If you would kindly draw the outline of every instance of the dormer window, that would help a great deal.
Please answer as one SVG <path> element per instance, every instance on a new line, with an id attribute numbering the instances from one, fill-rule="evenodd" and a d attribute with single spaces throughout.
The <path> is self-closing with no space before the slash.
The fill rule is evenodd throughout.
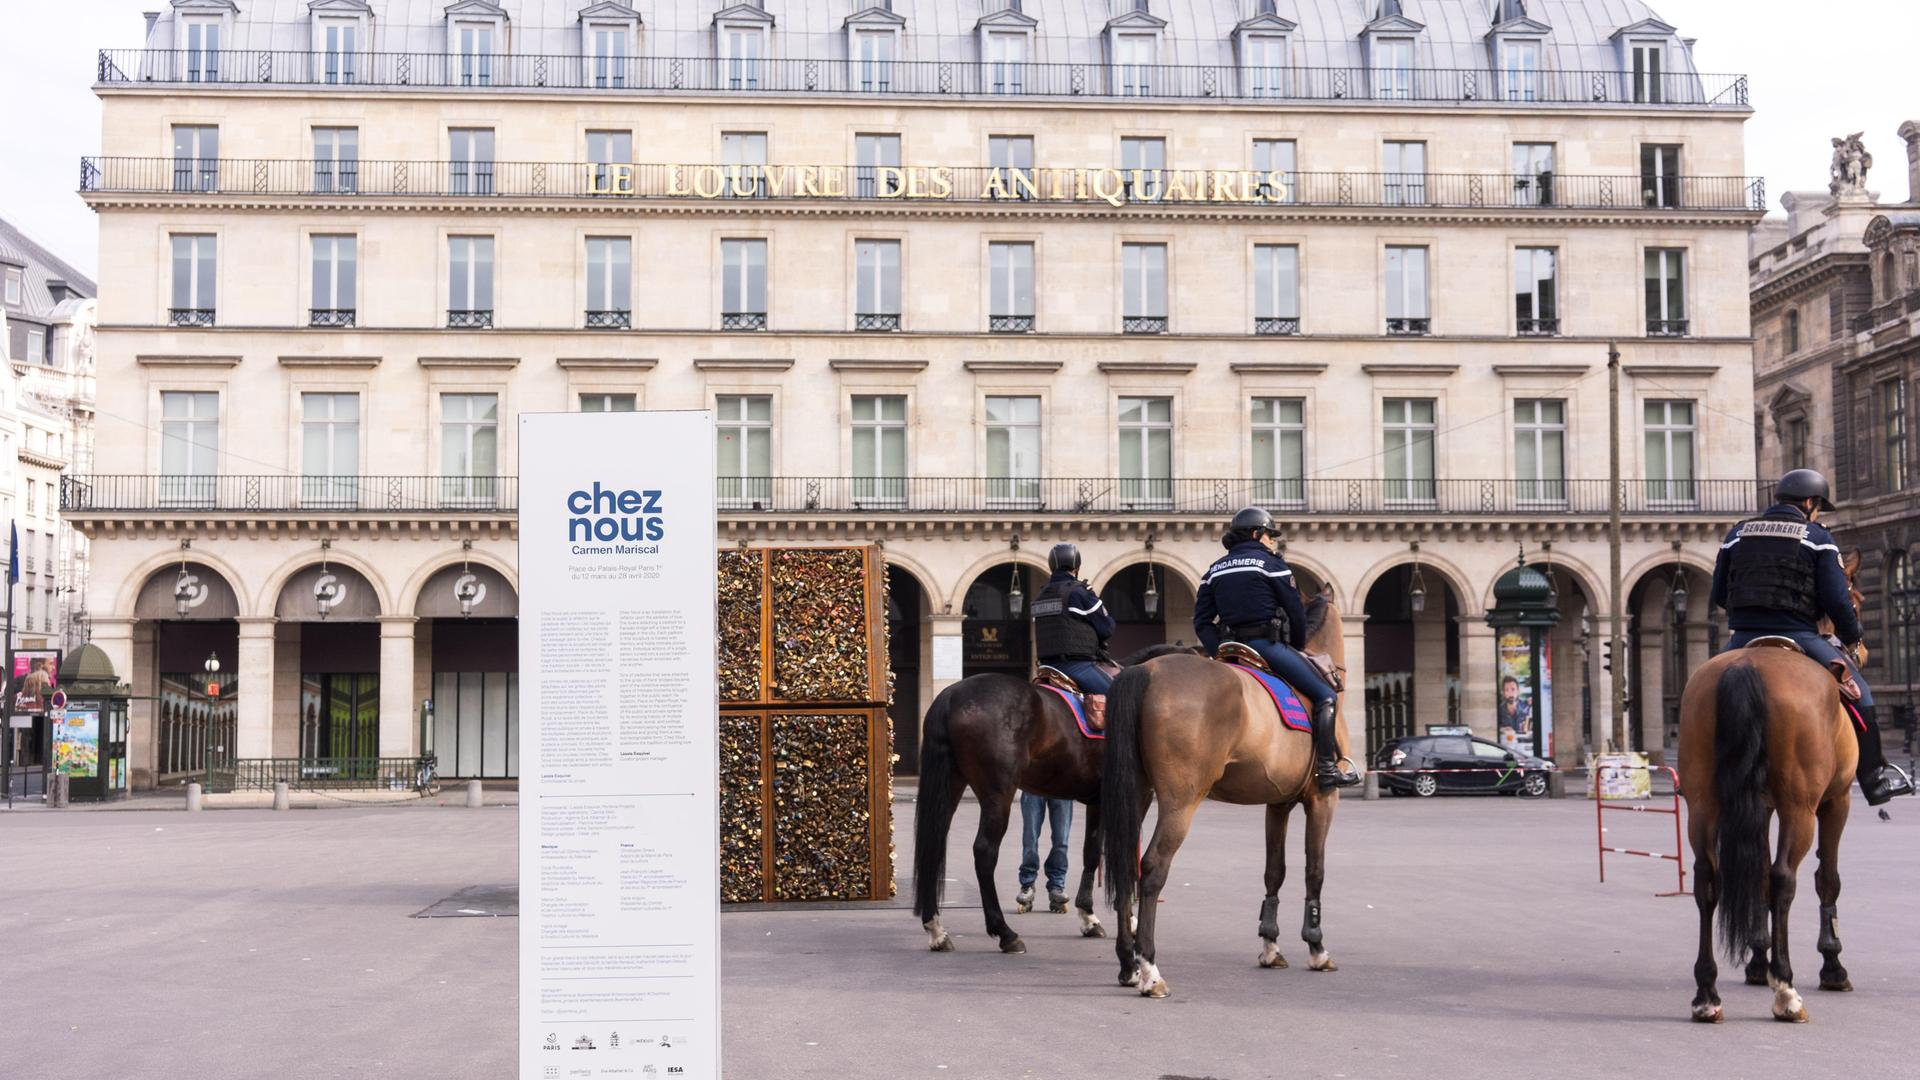
<path id="1" fill-rule="evenodd" d="M 355 66 L 357 26 L 353 21 L 334 19 L 322 20 L 321 29 L 321 49 L 323 60 L 323 81 L 328 84 L 344 83 L 349 84 L 355 81 Z"/>
<path id="2" fill-rule="evenodd" d="M 1109 56 L 1111 63 L 1111 92 L 1118 96 L 1149 96 L 1155 93 L 1158 75 L 1159 47 L 1168 23 L 1149 12 L 1147 0 L 1135 0 L 1132 9 L 1107 23 L 1106 33 Z"/>
<path id="3" fill-rule="evenodd" d="M 1020 0 L 1010 0 L 1007 6 L 982 17 L 974 28 L 979 40 L 983 92 L 998 95 L 1017 95 L 1028 91 L 1028 67 L 1033 51 L 1033 41 L 1037 28 L 1037 20 L 1023 11 Z"/>
<path id="4" fill-rule="evenodd" d="M 221 80 L 222 51 L 230 40 L 232 19 L 238 10 L 231 0 L 172 0 L 175 13 L 175 47 L 180 55 L 179 61 L 182 78 L 189 82 L 213 82 Z"/>
<path id="5" fill-rule="evenodd" d="M 1254 17 L 1239 24 L 1234 31 L 1234 41 L 1241 74 L 1241 94 L 1245 97 L 1286 97 L 1289 92 L 1289 35 L 1296 29 L 1295 24 L 1278 16 L 1274 0 L 1262 0 Z"/>
<path id="6" fill-rule="evenodd" d="M 369 44 L 371 9 L 364 0 L 312 0 L 309 6 L 312 67 L 310 78 L 315 82 L 337 85 L 357 83 L 363 65 L 361 59 Z"/>
<path id="7" fill-rule="evenodd" d="M 1539 73 L 1542 43 L 1537 39 L 1515 38 L 1502 42 L 1502 88 L 1509 102 L 1532 102 L 1539 99 Z"/>
<path id="8" fill-rule="evenodd" d="M 1636 103 L 1661 103 L 1666 99 L 1664 77 L 1666 67 L 1664 42 L 1653 40 L 1639 40 L 1630 42 L 1629 47 L 1631 62 L 1631 87 L 1632 101 Z"/>
<path id="9" fill-rule="evenodd" d="M 624 3 L 604 2 L 593 4 L 580 12 L 581 47 L 587 85 L 597 89 L 618 89 L 628 86 L 631 57 L 636 54 L 640 18 L 638 12 Z"/>
<path id="10" fill-rule="evenodd" d="M 1413 38 L 1382 38 L 1375 41 L 1372 48 L 1373 62 L 1374 90 L 1376 98 L 1395 100 L 1411 100 L 1413 87 Z"/>
<path id="11" fill-rule="evenodd" d="M 853 34 L 854 86 L 862 92 L 886 92 L 891 89 L 892 69 L 896 36 L 893 32 L 884 30 L 858 30 Z"/>
<path id="12" fill-rule="evenodd" d="M 455 85 L 481 87 L 493 85 L 494 61 L 497 49 L 504 47 L 507 17 L 504 9 L 488 0 L 459 0 L 445 8 L 449 56 Z"/>
<path id="13" fill-rule="evenodd" d="M 490 24 L 463 23 L 456 24 L 457 50 L 459 65 L 459 81 L 461 86 L 486 86 L 491 84 L 493 53 L 493 28 Z"/>
<path id="14" fill-rule="evenodd" d="M 723 9 L 714 18 L 715 54 L 719 61 L 718 88 L 725 90 L 759 90 L 763 86 L 764 63 L 769 51 L 769 35 L 775 20 L 756 3 L 742 2 Z"/>

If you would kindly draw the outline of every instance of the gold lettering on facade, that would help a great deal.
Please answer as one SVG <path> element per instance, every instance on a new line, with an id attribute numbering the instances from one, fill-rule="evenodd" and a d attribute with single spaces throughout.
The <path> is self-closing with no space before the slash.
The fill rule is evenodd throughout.
<path id="1" fill-rule="evenodd" d="M 845 197 L 848 192 L 846 169 L 840 166 L 826 168 L 821 171 L 824 184 L 822 190 L 825 197 Z"/>
<path id="2" fill-rule="evenodd" d="M 1093 195 L 1115 207 L 1123 206 L 1126 201 L 1126 186 L 1124 178 L 1118 170 L 1109 168 L 1096 171 L 1091 178 L 1091 188 Z"/>
<path id="3" fill-rule="evenodd" d="M 931 170 L 931 188 L 929 197 L 942 200 L 951 198 L 954 190 L 954 176 L 952 167 L 942 166 Z"/>
<path id="4" fill-rule="evenodd" d="M 1183 171 L 1173 171 L 1170 175 L 1165 194 L 1168 201 L 1191 201 L 1191 192 L 1186 180 L 1187 174 Z"/>
<path id="5" fill-rule="evenodd" d="M 956 199 L 1103 202 L 1118 208 L 1132 202 L 1283 203 L 1293 201 L 1291 178 L 1285 171 L 1035 168 L 993 167 L 984 171 L 978 194 L 959 191 L 956 168 L 949 166 L 859 166 L 852 172 L 862 181 L 854 193 L 863 198 L 949 201 Z M 649 175 L 645 194 L 708 199 L 766 197 L 816 199 L 845 198 L 850 191 L 848 166 L 733 165 L 649 166 L 664 172 L 664 193 L 658 180 Z M 637 195 L 637 164 L 590 163 L 586 186 L 588 195 Z"/>
<path id="6" fill-rule="evenodd" d="M 692 194 L 691 189 L 685 185 L 684 166 L 670 166 L 668 172 L 668 185 L 667 196 L 672 197 L 682 197 Z"/>
<path id="7" fill-rule="evenodd" d="M 1010 194 L 1005 183 L 1004 173 L 1003 169 L 997 167 L 989 170 L 982 192 L 982 198 L 991 200 L 1009 198 Z"/>
<path id="8" fill-rule="evenodd" d="M 1016 197 L 1031 200 L 1039 200 L 1039 190 L 1032 170 L 1022 169 L 1013 169 L 1011 173 L 1012 186 Z"/>
<path id="9" fill-rule="evenodd" d="M 905 193 L 904 175 L 906 171 L 896 166 L 880 166 L 875 169 L 876 182 L 874 194 L 883 198 L 899 198 Z"/>
<path id="10" fill-rule="evenodd" d="M 705 199 L 719 198 L 725 187 L 725 178 L 720 169 L 713 166 L 704 166 L 695 172 L 692 185 L 696 196 Z"/>

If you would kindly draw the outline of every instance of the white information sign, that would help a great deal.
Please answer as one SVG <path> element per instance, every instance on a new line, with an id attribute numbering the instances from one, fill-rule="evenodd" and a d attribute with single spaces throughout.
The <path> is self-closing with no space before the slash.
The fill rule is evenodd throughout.
<path id="1" fill-rule="evenodd" d="M 942 681 L 956 681 L 962 679 L 964 670 L 963 651 L 963 638 L 959 635 L 936 635 L 932 638 L 933 668 L 933 678 Z"/>
<path id="2" fill-rule="evenodd" d="M 713 1080 L 719 1076 L 719 851 L 716 653 L 716 547 L 713 415 L 708 412 L 525 414 L 520 419 L 520 976 L 520 1079 L 642 1077 Z"/>

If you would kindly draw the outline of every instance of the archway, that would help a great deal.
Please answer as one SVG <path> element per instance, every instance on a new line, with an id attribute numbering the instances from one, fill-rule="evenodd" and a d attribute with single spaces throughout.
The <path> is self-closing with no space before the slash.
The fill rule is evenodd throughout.
<path id="1" fill-rule="evenodd" d="M 1404 563 L 1383 573 L 1367 592 L 1364 608 L 1367 618 L 1364 631 L 1366 667 L 1364 686 L 1368 759 L 1391 739 L 1426 733 L 1434 728 L 1466 724 L 1461 714 L 1460 643 L 1458 620 L 1462 606 L 1450 583 L 1440 574 Z"/>
<path id="2" fill-rule="evenodd" d="M 1658 761 L 1670 761 L 1677 745 L 1680 694 L 1690 673 L 1713 656 L 1723 632 L 1709 599 L 1711 578 L 1699 568 L 1676 561 L 1648 569 L 1630 588 L 1627 610 L 1628 713 L 1626 727 L 1630 749 L 1647 751 Z"/>
<path id="3" fill-rule="evenodd" d="M 139 756 L 155 783 L 176 780 L 231 764 L 237 742 L 238 699 L 241 687 L 238 659 L 238 618 L 241 610 L 235 588 L 221 573 L 205 564 L 189 560 L 157 570 L 143 583 L 134 601 L 134 617 L 151 625 L 151 634 L 141 633 L 142 647 L 136 649 L 135 666 L 147 665 L 155 698 L 151 750 Z M 218 673 L 208 672 L 208 660 L 218 660 Z M 260 685 L 251 692 L 268 695 L 272 688 Z"/>
<path id="4" fill-rule="evenodd" d="M 440 775 L 461 778 L 517 778 L 519 735 L 517 592 L 501 572 L 481 563 L 465 561 L 440 568 L 425 582 L 415 602 L 415 669 L 430 672 L 425 698 L 429 712 L 422 752 L 434 754 Z"/>
<path id="5" fill-rule="evenodd" d="M 1166 566 L 1140 562 L 1125 567 L 1114 573 L 1100 590 L 1099 597 L 1117 624 L 1108 651 L 1114 658 L 1122 658 L 1150 646 L 1171 642 L 1193 642 L 1197 639 L 1192 628 L 1195 599 L 1194 589 L 1181 574 L 1170 571 Z"/>
<path id="6" fill-rule="evenodd" d="M 886 569 L 888 589 L 889 663 L 893 676 L 893 699 L 889 712 L 892 722 L 896 775 L 917 775 L 920 738 L 921 640 L 927 607 L 925 593 L 916 577 L 902 566 L 889 564 Z"/>
<path id="7" fill-rule="evenodd" d="M 358 570 L 336 562 L 318 562 L 294 572 L 281 587 L 275 601 L 275 642 L 280 657 L 291 653 L 298 657 L 299 691 L 297 698 L 275 700 L 272 737 L 277 757 L 290 748 L 302 760 L 331 759 L 340 763 L 329 767 L 374 775 L 379 757 L 380 699 L 380 600 L 373 586 Z"/>
<path id="8" fill-rule="evenodd" d="M 1008 560 L 986 569 L 968 586 L 963 599 L 963 678 L 987 672 L 1000 672 L 1026 678 L 1031 670 L 1031 643 L 1027 605 L 1046 578 L 1037 568 Z"/>

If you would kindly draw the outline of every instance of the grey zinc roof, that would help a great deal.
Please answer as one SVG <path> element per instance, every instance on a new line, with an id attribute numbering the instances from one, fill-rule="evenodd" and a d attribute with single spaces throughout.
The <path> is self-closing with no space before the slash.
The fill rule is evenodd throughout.
<path id="1" fill-rule="evenodd" d="M 24 288 L 19 313 L 38 319 L 46 319 L 54 315 L 57 307 L 47 287 L 48 280 L 62 280 L 85 296 L 92 297 L 98 293 L 92 280 L 39 245 L 6 220 L 0 218 L 0 264 L 23 267 Z"/>
<path id="2" fill-rule="evenodd" d="M 1399 0 L 1405 17 L 1424 24 L 1416 62 L 1428 68 L 1486 68 L 1489 58 L 1485 37 L 1502 8 L 1523 7 L 1527 16 L 1552 28 L 1546 40 L 1546 66 L 1563 70 L 1617 70 L 1618 60 L 1611 37 L 1619 29 L 1658 16 L 1640 0 L 1433 0 Z M 1364 63 L 1359 34 L 1380 12 L 1383 0 L 1277 0 L 1278 15 L 1297 24 L 1292 61 L 1299 67 L 1361 67 Z M 1259 11 L 1259 0 L 1149 0 L 1149 12 L 1167 21 L 1168 64 L 1232 65 L 1232 29 Z M 1008 0 L 893 0 L 892 9 L 907 21 L 901 60 L 977 60 L 973 30 L 981 17 L 1008 7 Z M 1024 0 L 1023 10 L 1038 21 L 1035 62 L 1101 62 L 1103 31 L 1110 19 L 1134 9 L 1132 0 Z M 844 24 L 849 15 L 876 5 L 875 0 L 764 0 L 763 8 L 776 19 L 771 55 L 829 59 L 845 57 Z M 628 0 L 643 20 L 643 56 L 710 56 L 712 19 L 730 0 Z M 496 0 L 509 19 L 509 51 L 523 55 L 578 55 L 578 13 L 597 0 Z M 307 51 L 310 47 L 310 0 L 239 0 L 228 49 Z M 445 0 L 367 0 L 374 15 L 371 52 L 433 52 L 445 51 Z M 168 7 L 157 22 L 148 47 L 172 47 L 174 12 Z M 1674 71 L 1693 70 L 1685 44 L 1673 42 Z"/>

